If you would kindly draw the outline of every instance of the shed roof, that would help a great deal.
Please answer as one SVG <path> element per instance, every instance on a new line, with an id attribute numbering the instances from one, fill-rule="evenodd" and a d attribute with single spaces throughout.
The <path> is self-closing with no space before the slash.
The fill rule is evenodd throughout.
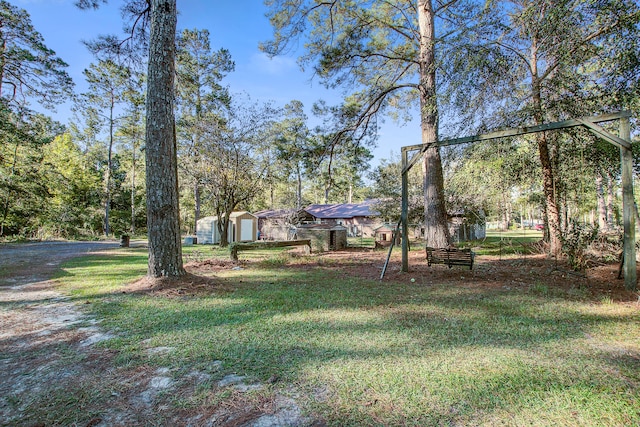
<path id="1" fill-rule="evenodd" d="M 323 205 L 319 204 L 313 204 L 306 207 L 303 210 L 316 218 L 323 219 L 344 219 L 358 217 L 373 217 L 378 216 L 381 214 L 372 208 L 372 205 L 378 201 L 372 199 L 361 203 L 349 204 L 327 204 Z"/>
<path id="2" fill-rule="evenodd" d="M 236 218 L 240 216 L 247 215 L 249 215 L 257 218 L 256 215 L 253 214 L 247 211 L 235 211 L 230 214 L 230 218 Z"/>
<path id="3" fill-rule="evenodd" d="M 255 213 L 254 215 L 259 218 L 285 218 L 292 215 L 297 211 L 294 209 L 278 209 L 276 210 L 263 210 Z"/>

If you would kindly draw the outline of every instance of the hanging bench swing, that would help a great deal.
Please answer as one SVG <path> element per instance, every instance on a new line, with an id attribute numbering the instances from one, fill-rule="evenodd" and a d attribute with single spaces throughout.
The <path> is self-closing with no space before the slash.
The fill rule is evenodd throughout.
<path id="1" fill-rule="evenodd" d="M 442 264 L 446 265 L 450 268 L 455 265 L 458 266 L 468 266 L 470 270 L 472 270 L 474 261 L 475 254 L 469 249 L 460 249 L 451 247 L 447 248 L 438 248 L 426 247 L 426 257 L 428 266 L 435 264 Z"/>

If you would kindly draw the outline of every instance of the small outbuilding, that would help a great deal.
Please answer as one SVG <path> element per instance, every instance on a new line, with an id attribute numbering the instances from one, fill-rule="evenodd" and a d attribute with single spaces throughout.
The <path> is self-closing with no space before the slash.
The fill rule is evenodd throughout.
<path id="1" fill-rule="evenodd" d="M 483 211 L 476 212 L 470 211 L 458 210 L 448 215 L 448 221 L 449 231 L 453 241 L 457 243 L 467 241 L 484 239 L 486 236 L 486 219 Z"/>
<path id="2" fill-rule="evenodd" d="M 278 210 L 265 210 L 254 213 L 258 220 L 259 240 L 276 240 L 281 241 L 294 239 L 295 229 L 292 219 L 295 215 L 297 211 L 294 209 L 280 209 Z"/>
<path id="3" fill-rule="evenodd" d="M 317 224 L 305 224 L 297 227 L 296 233 L 298 239 L 307 239 L 311 240 L 311 247 L 314 252 L 330 251 L 341 250 L 347 248 L 347 231 L 346 227 L 339 225 Z"/>
<path id="4" fill-rule="evenodd" d="M 217 228 L 217 216 L 209 216 L 201 218 L 197 221 L 197 230 L 196 237 L 199 244 L 214 244 L 214 232 Z"/>
<path id="5" fill-rule="evenodd" d="M 257 217 L 246 211 L 240 211 L 236 212 L 232 212 L 230 216 L 227 235 L 229 243 L 236 242 L 251 242 L 257 240 Z M 197 229 L 197 242 L 203 244 L 218 244 L 220 241 L 220 233 L 218 229 L 218 216 L 208 216 L 198 220 Z"/>
<path id="6" fill-rule="evenodd" d="M 392 245 L 394 233 L 397 229 L 393 226 L 388 224 L 383 224 L 383 225 L 374 229 L 376 247 L 381 246 L 388 246 Z M 400 244 L 401 240 L 401 234 L 399 230 L 396 236 L 396 244 Z"/>

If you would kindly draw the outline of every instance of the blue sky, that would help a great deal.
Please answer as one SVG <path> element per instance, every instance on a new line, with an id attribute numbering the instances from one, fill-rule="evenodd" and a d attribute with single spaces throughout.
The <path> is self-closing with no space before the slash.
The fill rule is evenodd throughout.
<path id="1" fill-rule="evenodd" d="M 214 50 L 223 47 L 229 50 L 236 64 L 236 70 L 224 80 L 233 92 L 246 92 L 254 99 L 262 101 L 272 101 L 281 106 L 294 99 L 302 101 L 308 111 L 316 100 L 323 99 L 332 105 L 339 103 L 341 92 L 326 90 L 318 80 L 312 80 L 310 74 L 302 72 L 296 62 L 296 53 L 271 59 L 258 50 L 258 44 L 269 39 L 272 33 L 271 25 L 265 15 L 266 9 L 261 0 L 216 1 L 212 0 L 178 0 L 178 29 L 208 29 L 211 35 L 211 43 Z M 81 91 L 85 88 L 82 72 L 94 59 L 82 44 L 82 40 L 90 40 L 102 34 L 122 34 L 122 21 L 119 10 L 122 0 L 111 0 L 98 11 L 82 11 L 73 6 L 74 0 L 8 0 L 13 4 L 26 10 L 30 14 L 34 28 L 43 35 L 46 45 L 69 65 L 68 71 L 76 84 L 76 90 Z M 380 159 L 389 158 L 392 151 L 397 154 L 402 146 L 420 143 L 420 130 L 417 121 L 403 127 L 386 118 L 380 134 L 373 164 L 377 164 Z M 64 123 L 68 122 L 69 114 L 68 107 L 63 106 L 55 113 L 47 113 Z"/>

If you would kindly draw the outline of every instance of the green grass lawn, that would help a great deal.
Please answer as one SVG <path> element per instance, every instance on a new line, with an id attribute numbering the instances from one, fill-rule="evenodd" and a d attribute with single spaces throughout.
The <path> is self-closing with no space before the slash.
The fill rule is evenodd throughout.
<path id="1" fill-rule="evenodd" d="M 534 245 L 542 239 L 542 232 L 533 230 L 509 230 L 505 231 L 487 231 L 485 239 L 464 242 L 459 245 L 460 247 L 471 248 L 479 255 L 484 255 L 503 256 L 529 254 L 538 252 Z"/>
<path id="2" fill-rule="evenodd" d="M 234 372 L 266 384 L 271 377 L 280 380 L 259 393 L 276 393 L 278 389 L 295 388 L 298 403 L 309 413 L 334 426 L 391 425 L 528 425 L 623 426 L 640 425 L 640 311 L 637 304 L 596 303 L 561 294 L 542 294 L 534 289 L 516 292 L 500 288 L 484 289 L 368 280 L 345 276 L 334 262 L 329 269 L 319 264 L 305 268 L 288 265 L 283 251 L 246 252 L 240 259 L 257 257 L 265 262 L 245 264 L 242 270 L 225 269 L 217 274 L 218 281 L 231 286 L 207 296 L 168 297 L 122 294 L 123 285 L 145 274 L 146 252 L 132 249 L 67 262 L 59 279 L 64 291 L 90 304 L 82 305 L 102 320 L 101 327 L 117 332 L 117 337 L 99 344 L 117 352 L 117 364 L 169 367 L 182 373 L 205 368 L 215 361 L 223 361 L 224 374 Z M 204 246 L 185 247 L 185 257 L 193 259 L 213 256 L 228 260 L 228 251 Z M 147 347 L 173 347 L 173 352 L 148 355 Z M 174 402 L 197 408 L 205 398 Z"/>

